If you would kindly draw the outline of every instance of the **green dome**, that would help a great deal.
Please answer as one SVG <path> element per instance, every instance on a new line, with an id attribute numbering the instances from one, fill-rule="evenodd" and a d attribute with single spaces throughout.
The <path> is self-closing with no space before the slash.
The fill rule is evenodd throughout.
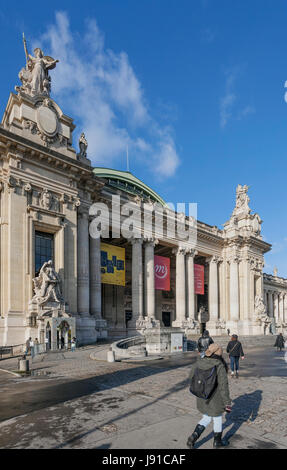
<path id="1" fill-rule="evenodd" d="M 116 188 L 128 193 L 139 196 L 144 198 L 149 198 L 153 201 L 158 203 L 165 207 L 167 206 L 166 202 L 154 191 L 131 173 L 127 171 L 121 171 L 107 168 L 97 167 L 93 169 L 95 175 L 101 178 L 104 178 L 108 180 L 108 185 Z"/>

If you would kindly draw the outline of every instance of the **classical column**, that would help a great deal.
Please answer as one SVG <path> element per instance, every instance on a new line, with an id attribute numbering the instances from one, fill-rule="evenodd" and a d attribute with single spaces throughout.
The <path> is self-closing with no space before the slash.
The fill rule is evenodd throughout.
<path id="1" fill-rule="evenodd" d="M 216 256 L 212 256 L 212 257 L 208 259 L 209 265 L 209 285 L 208 289 L 209 305 L 209 321 L 217 321 L 219 317 L 218 303 L 218 265 L 220 258 Z"/>
<path id="2" fill-rule="evenodd" d="M 154 265 L 154 247 L 159 241 L 154 239 L 150 238 L 146 240 L 144 245 L 145 251 L 145 302 L 146 314 L 149 319 L 155 319 L 155 288 Z"/>
<path id="3" fill-rule="evenodd" d="M 277 292 L 274 292 L 274 296 L 273 294 L 274 300 L 274 315 L 276 322 L 277 323 L 279 319 L 279 296 Z"/>
<path id="4" fill-rule="evenodd" d="M 283 320 L 285 324 L 287 321 L 287 294 L 285 294 L 284 297 L 284 309 Z"/>
<path id="5" fill-rule="evenodd" d="M 283 294 L 284 293 L 280 292 L 279 297 L 279 319 L 282 323 L 284 314 L 283 297 Z"/>
<path id="6" fill-rule="evenodd" d="M 195 320 L 195 304 L 194 281 L 194 257 L 197 253 L 198 252 L 194 250 L 190 250 L 187 252 L 186 259 L 186 263 L 187 285 L 187 318 L 191 320 Z"/>
<path id="7" fill-rule="evenodd" d="M 268 291 L 264 290 L 264 303 L 267 309 L 268 302 L 267 297 L 267 292 Z"/>
<path id="8" fill-rule="evenodd" d="M 268 293 L 268 314 L 270 318 L 273 318 L 274 316 L 274 306 L 273 293 L 274 292 L 270 291 Z"/>
<path id="9" fill-rule="evenodd" d="M 132 248 L 132 309 L 133 315 L 132 322 L 134 323 L 138 320 L 143 320 L 143 283 L 142 260 L 142 246 L 143 240 L 140 238 L 134 238 L 131 240 Z"/>
<path id="10" fill-rule="evenodd" d="M 252 320 L 254 318 L 255 304 L 255 270 L 253 265 L 252 264 L 250 271 L 250 278 L 249 297 L 249 301 L 250 299 L 249 306 L 249 318 Z"/>
<path id="11" fill-rule="evenodd" d="M 173 253 L 176 254 L 176 319 L 174 323 L 173 321 L 173 326 L 181 326 L 184 321 L 186 321 L 186 291 L 185 268 L 185 256 L 186 250 L 181 247 L 173 249 Z"/>
<path id="12" fill-rule="evenodd" d="M 250 256 L 246 252 L 241 262 L 241 287 L 240 291 L 241 297 L 240 302 L 240 306 L 242 313 L 241 320 L 247 321 L 252 318 L 252 311 L 255 305 L 252 305 L 252 310 L 250 309 L 252 302 L 254 303 L 254 286 L 252 289 L 252 284 L 254 275 L 251 269 Z"/>
<path id="13" fill-rule="evenodd" d="M 239 276 L 238 269 L 239 257 L 235 256 L 229 259 L 230 267 L 230 320 L 233 321 L 238 321 L 239 319 Z"/>
<path id="14" fill-rule="evenodd" d="M 90 237 L 90 311 L 91 315 L 94 315 L 96 319 L 102 319 L 101 310 L 101 238 L 96 238 Z"/>
<path id="15" fill-rule="evenodd" d="M 78 301 L 78 313 L 83 315 L 89 313 L 89 295 L 90 291 L 89 280 L 89 229 L 88 212 L 80 211 L 82 212 L 78 212 L 77 245 L 77 269 Z"/>

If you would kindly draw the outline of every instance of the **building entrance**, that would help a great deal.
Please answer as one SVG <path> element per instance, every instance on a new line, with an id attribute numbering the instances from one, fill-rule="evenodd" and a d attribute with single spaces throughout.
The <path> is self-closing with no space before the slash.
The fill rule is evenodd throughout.
<path id="1" fill-rule="evenodd" d="M 170 327 L 171 325 L 171 313 L 169 312 L 162 312 L 162 321 L 165 327 Z"/>

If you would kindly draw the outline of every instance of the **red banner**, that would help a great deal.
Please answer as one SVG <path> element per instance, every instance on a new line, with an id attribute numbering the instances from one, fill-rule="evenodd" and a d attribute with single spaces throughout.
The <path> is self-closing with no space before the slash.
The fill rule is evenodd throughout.
<path id="1" fill-rule="evenodd" d="M 194 264 L 194 280 L 195 294 L 205 295 L 204 294 L 204 266 L 196 264 Z"/>
<path id="2" fill-rule="evenodd" d="M 155 283 L 155 289 L 160 290 L 170 291 L 170 258 L 163 257 L 161 256 L 155 255 L 154 257 L 154 261 Z"/>

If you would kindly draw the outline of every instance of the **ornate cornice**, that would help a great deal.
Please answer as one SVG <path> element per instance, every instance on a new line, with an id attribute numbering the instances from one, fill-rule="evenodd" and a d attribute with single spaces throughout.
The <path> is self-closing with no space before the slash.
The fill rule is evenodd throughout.
<path id="1" fill-rule="evenodd" d="M 93 187 L 96 184 L 98 188 L 102 188 L 106 184 L 93 174 L 92 167 L 77 160 L 64 155 L 61 153 L 36 143 L 0 127 L 0 138 L 2 153 L 3 156 L 4 146 L 6 150 L 6 158 L 13 158 L 17 161 L 21 159 L 27 159 L 28 162 L 34 161 L 43 164 L 48 163 L 50 167 L 54 167 L 54 170 L 63 173 L 63 170 L 69 172 L 70 178 L 78 177 L 78 181 L 80 181 L 84 178 L 86 182 L 91 179 Z"/>

